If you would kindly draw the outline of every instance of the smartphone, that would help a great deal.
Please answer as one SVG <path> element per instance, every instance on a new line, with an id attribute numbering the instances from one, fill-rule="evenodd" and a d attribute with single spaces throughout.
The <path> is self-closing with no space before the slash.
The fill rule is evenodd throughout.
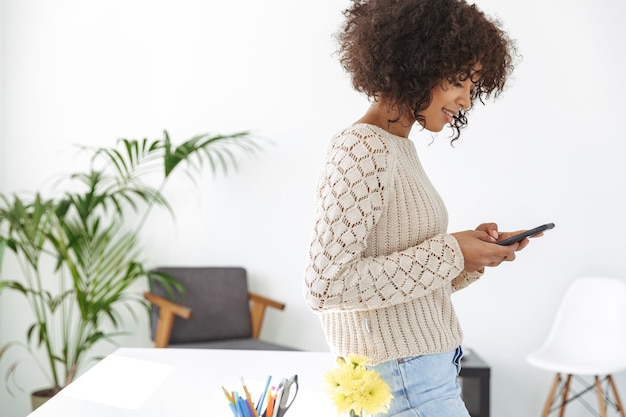
<path id="1" fill-rule="evenodd" d="M 507 246 L 520 241 L 528 237 L 535 235 L 544 231 L 549 230 L 555 227 L 554 223 L 549 223 L 534 228 L 521 233 L 504 240 L 496 243 L 499 245 Z"/>

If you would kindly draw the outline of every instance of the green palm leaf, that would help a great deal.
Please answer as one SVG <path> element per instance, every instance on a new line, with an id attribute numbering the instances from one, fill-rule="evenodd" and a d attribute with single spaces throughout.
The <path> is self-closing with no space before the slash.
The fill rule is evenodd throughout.
<path id="1" fill-rule="evenodd" d="M 6 196 L 0 193 L 0 269 L 5 252 L 16 256 L 22 265 L 23 280 L 0 277 L 0 290 L 11 290 L 24 295 L 36 319 L 26 332 L 26 348 L 42 348 L 46 354 L 47 364 L 41 364 L 57 389 L 70 382 L 88 360 L 90 349 L 99 342 L 113 339 L 120 334 L 117 330 L 122 324 L 122 308 L 132 312 L 131 303 L 145 304 L 140 296 L 131 292 L 132 286 L 150 274 L 171 289 L 181 290 L 182 286 L 173 277 L 151 272 L 142 259 L 139 234 L 152 206 L 164 207 L 173 215 L 171 207 L 162 190 L 173 172 L 182 171 L 191 177 L 208 167 L 213 174 L 237 169 L 239 155 L 257 153 L 261 148 L 246 132 L 224 135 L 201 134 L 175 146 L 166 130 L 162 139 L 148 140 L 120 139 L 115 146 L 90 149 L 90 164 L 87 170 L 68 174 L 60 184 L 69 186 L 55 198 L 47 199 L 36 193 L 31 197 Z M 136 224 L 129 224 L 129 209 L 140 216 Z M 11 342 L 0 347 L 0 359 L 8 348 L 19 344 Z M 15 363 L 8 368 L 14 376 Z M 105 325 L 112 325 L 112 331 L 105 331 Z"/>

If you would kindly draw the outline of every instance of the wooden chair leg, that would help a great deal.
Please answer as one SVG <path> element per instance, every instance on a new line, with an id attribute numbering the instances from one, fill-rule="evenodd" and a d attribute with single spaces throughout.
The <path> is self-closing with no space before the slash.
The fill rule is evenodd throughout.
<path id="1" fill-rule="evenodd" d="M 553 403 L 556 391 L 559 385 L 561 380 L 561 376 L 560 374 L 556 374 L 554 381 L 550 390 L 542 413 L 542 417 L 548 417 L 551 408 Z"/>
<path id="2" fill-rule="evenodd" d="M 571 374 L 568 374 L 566 380 L 562 395 L 559 417 L 564 417 L 565 414 L 565 410 L 567 403 L 572 376 Z"/>
<path id="3" fill-rule="evenodd" d="M 619 413 L 621 417 L 626 417 L 621 400 L 618 393 L 616 386 L 612 377 L 612 375 L 608 375 L 607 378 L 615 400 Z"/>
<path id="4" fill-rule="evenodd" d="M 554 404 L 557 390 L 561 383 L 563 383 L 563 390 L 559 407 L 559 416 L 564 417 L 566 406 L 568 400 L 572 377 L 573 376 L 568 374 L 564 377 L 560 374 L 556 374 L 553 383 L 551 387 L 542 413 L 542 417 L 548 417 Z M 598 415 L 601 417 L 607 417 L 607 404 L 600 377 L 595 375 L 594 380 L 594 385 L 598 402 Z M 626 417 L 626 413 L 613 378 L 608 374 L 607 380 L 615 401 L 615 405 L 619 413 L 620 417 Z"/>
<path id="5" fill-rule="evenodd" d="M 599 411 L 601 417 L 606 417 L 606 405 L 604 395 L 601 384 L 599 376 L 595 376 L 595 388 L 598 399 L 598 403 Z"/>

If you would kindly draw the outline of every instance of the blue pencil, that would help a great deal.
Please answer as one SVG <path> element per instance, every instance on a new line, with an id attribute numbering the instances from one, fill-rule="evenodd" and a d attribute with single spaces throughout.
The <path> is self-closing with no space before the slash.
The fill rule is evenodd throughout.
<path id="1" fill-rule="evenodd" d="M 271 379 L 271 375 L 268 375 L 268 376 L 265 387 L 257 404 L 256 410 L 258 415 L 260 416 L 262 411 L 262 406 L 266 396 L 266 394 L 268 390 Z"/>
<path id="2" fill-rule="evenodd" d="M 233 396 L 235 401 L 236 411 L 236 417 L 246 417 L 245 415 L 241 409 L 240 399 L 241 399 L 236 391 L 235 391 Z"/>
<path id="3" fill-rule="evenodd" d="M 240 411 L 240 417 L 254 417 L 251 415 L 251 411 L 249 407 L 248 403 L 244 398 L 240 397 L 239 397 L 237 401 L 238 403 L 238 408 Z"/>

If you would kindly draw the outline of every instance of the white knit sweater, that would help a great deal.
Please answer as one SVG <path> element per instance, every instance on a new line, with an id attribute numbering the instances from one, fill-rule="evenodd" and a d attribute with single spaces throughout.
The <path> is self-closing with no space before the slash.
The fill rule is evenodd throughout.
<path id="1" fill-rule="evenodd" d="M 464 259 L 456 239 L 447 233 L 447 212 L 443 202 L 424 172 L 412 141 L 391 134 L 373 125 L 357 124 L 341 132 L 333 138 L 318 184 L 316 221 L 305 278 L 307 303 L 319 316 L 329 344 L 335 354 L 344 356 L 351 352 L 365 355 L 375 364 L 397 358 L 450 351 L 461 343 L 462 333 L 451 302 L 451 293 L 468 285 L 480 277 L 479 273 L 463 273 Z"/>

